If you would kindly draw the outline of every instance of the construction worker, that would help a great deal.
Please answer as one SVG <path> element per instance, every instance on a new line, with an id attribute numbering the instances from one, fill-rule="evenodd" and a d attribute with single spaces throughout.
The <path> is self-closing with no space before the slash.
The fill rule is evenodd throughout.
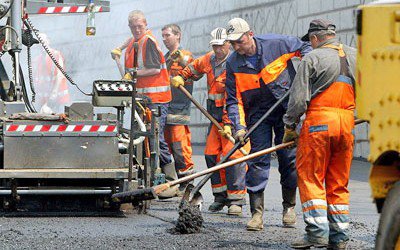
<path id="1" fill-rule="evenodd" d="M 134 58 L 134 44 L 138 43 L 138 61 L 137 82 L 136 87 L 137 93 L 142 94 L 150 98 L 152 102 L 148 107 L 151 109 L 157 109 L 161 111 L 158 121 L 159 131 L 160 166 L 168 181 L 177 179 L 176 172 L 168 146 L 164 138 L 164 131 L 168 110 L 169 103 L 171 99 L 170 81 L 164 56 L 155 38 L 152 33 L 147 27 L 147 21 L 142 11 L 134 10 L 129 14 L 128 21 L 133 37 L 130 41 L 126 49 L 125 56 L 125 68 L 126 74 L 123 79 L 132 79 L 132 73 Z M 159 195 L 159 198 L 168 198 L 176 196 L 178 188 L 175 186 L 165 191 Z"/>
<path id="2" fill-rule="evenodd" d="M 175 77 L 171 81 L 172 85 L 176 87 L 183 86 L 188 79 L 196 79 L 203 74 L 207 74 L 207 85 L 208 89 L 207 110 L 221 125 L 225 129 L 222 131 L 218 131 L 217 127 L 211 123 L 209 127 L 206 143 L 205 154 L 206 163 L 209 168 L 215 166 L 222 156 L 226 154 L 234 145 L 224 136 L 232 134 L 230 121 L 224 112 L 225 100 L 226 61 L 230 54 L 230 43 L 226 41 L 226 30 L 223 28 L 216 28 L 211 33 L 212 39 L 209 44 L 211 45 L 213 50 L 200 58 L 196 59 Z M 245 196 L 246 192 L 245 183 L 246 164 L 242 163 L 219 171 L 213 174 L 211 178 L 212 189 L 214 197 L 214 201 L 208 209 L 212 212 L 216 212 L 222 210 L 224 206 L 228 206 L 228 215 L 242 215 L 242 207 L 245 203 Z M 238 150 L 230 159 L 235 159 L 243 156 Z"/>
<path id="3" fill-rule="evenodd" d="M 307 35 L 302 38 L 310 41 L 314 50 L 303 58 L 299 66 L 290 94 L 287 112 L 284 117 L 285 131 L 284 142 L 297 140 L 296 126 L 301 116 L 306 114 L 299 137 L 296 165 L 297 169 L 299 190 L 306 227 L 306 235 L 292 244 L 293 248 L 323 247 L 330 243 L 328 248 L 339 249 L 345 249 L 349 239 L 347 231 L 349 224 L 349 193 L 348 186 L 353 147 L 353 136 L 355 100 L 354 95 L 356 49 L 340 44 L 335 37 L 335 25 L 330 21 L 319 19 L 311 21 Z"/>
<path id="4" fill-rule="evenodd" d="M 64 106 L 70 103 L 71 100 L 67 80 L 60 70 L 57 67 L 48 54 L 44 50 L 33 60 L 34 70 L 34 80 L 38 103 L 41 113 L 60 113 L 64 112 Z M 43 43 L 49 50 L 61 67 L 64 68 L 64 58 L 61 52 L 50 47 L 50 41 L 45 33 L 40 33 L 39 35 Z"/>
<path id="5" fill-rule="evenodd" d="M 172 101 L 170 102 L 168 112 L 164 134 L 175 162 L 175 167 L 178 177 L 183 177 L 193 173 L 193 166 L 191 140 L 191 134 L 189 129 L 191 101 L 178 89 L 172 87 L 171 91 L 172 95 Z M 180 44 L 182 33 L 180 27 L 175 24 L 170 24 L 162 27 L 162 33 L 163 41 L 168 50 L 168 52 L 163 56 L 166 58 L 166 62 L 170 77 L 177 76 L 179 71 L 193 61 L 192 53 L 181 48 Z M 192 93 L 193 89 L 193 85 L 191 80 L 188 80 L 184 86 L 189 93 Z M 180 184 L 180 191 L 184 190 L 187 184 Z"/>
<path id="6" fill-rule="evenodd" d="M 235 52 L 230 56 L 227 62 L 227 76 L 226 83 L 228 115 L 236 130 L 235 139 L 243 142 L 247 129 L 257 122 L 289 89 L 295 73 L 291 58 L 302 56 L 310 51 L 311 47 L 296 37 L 273 34 L 255 36 L 246 21 L 240 18 L 235 18 L 229 21 L 227 29 L 228 38 Z M 246 177 L 246 184 L 250 199 L 252 218 L 247 225 L 247 230 L 258 231 L 263 229 L 264 191 L 269 177 L 270 163 L 270 155 L 264 155 L 248 161 L 249 168 Z M 296 221 L 296 215 L 294 209 L 296 197 L 295 149 L 285 149 L 277 151 L 281 178 L 283 205 L 283 214 L 282 221 L 285 226 L 293 226 Z M 281 144 L 284 132 L 284 127 L 282 119 L 286 103 L 278 106 L 271 115 L 256 128 L 250 136 L 251 152 L 256 152 L 272 146 L 273 131 L 275 135 L 274 144 Z"/>

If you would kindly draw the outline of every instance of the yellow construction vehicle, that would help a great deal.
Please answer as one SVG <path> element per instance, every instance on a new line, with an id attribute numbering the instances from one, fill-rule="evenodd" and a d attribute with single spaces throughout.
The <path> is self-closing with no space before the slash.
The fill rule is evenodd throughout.
<path id="1" fill-rule="evenodd" d="M 372 191 L 372 195 L 378 210 L 381 214 L 376 241 L 376 249 L 400 249 L 400 124 L 400 1 L 387 0 L 374 2 L 360 7 L 357 11 L 357 28 L 358 40 L 356 96 L 357 102 L 357 113 L 358 117 L 369 121 L 370 127 L 369 139 L 370 143 L 370 153 L 369 160 L 372 164 L 369 181 Z"/>

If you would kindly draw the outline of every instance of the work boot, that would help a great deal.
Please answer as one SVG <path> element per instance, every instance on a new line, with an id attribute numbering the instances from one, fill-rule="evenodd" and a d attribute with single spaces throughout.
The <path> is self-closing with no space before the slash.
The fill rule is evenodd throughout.
<path id="1" fill-rule="evenodd" d="M 308 249 L 312 247 L 319 248 L 323 248 L 328 246 L 327 241 L 323 240 L 311 241 L 305 236 L 303 237 L 298 239 L 294 241 L 291 245 L 292 248 L 297 249 Z"/>
<path id="2" fill-rule="evenodd" d="M 228 213 L 227 213 L 228 215 L 237 216 L 241 216 L 242 214 L 242 206 L 236 205 L 230 205 L 228 209 Z"/>
<path id="3" fill-rule="evenodd" d="M 282 187 L 282 196 L 283 200 L 282 205 L 283 205 L 282 222 L 285 228 L 286 227 L 293 227 L 296 223 L 297 217 L 294 209 L 296 201 L 296 188 L 292 189 L 290 189 Z"/>
<path id="4" fill-rule="evenodd" d="M 209 206 L 208 210 L 211 212 L 218 212 L 222 210 L 226 204 L 226 194 L 224 193 L 214 193 L 214 202 Z"/>
<path id="5" fill-rule="evenodd" d="M 263 229 L 263 222 L 264 202 L 264 194 L 265 193 L 262 192 L 258 193 L 249 193 L 250 201 L 250 207 L 252 216 L 251 220 L 247 223 L 247 230 L 250 231 L 259 231 Z"/>
<path id="6" fill-rule="evenodd" d="M 167 181 L 171 181 L 176 180 L 178 179 L 173 161 L 161 167 L 164 174 L 165 174 L 165 178 Z M 172 198 L 177 196 L 178 194 L 179 189 L 178 186 L 173 186 L 162 192 L 158 195 L 159 199 L 167 199 Z"/>
<path id="7" fill-rule="evenodd" d="M 333 243 L 329 243 L 328 247 L 327 248 L 327 249 L 332 250 L 345 250 L 347 247 L 348 241 L 341 241 L 343 242 Z"/>

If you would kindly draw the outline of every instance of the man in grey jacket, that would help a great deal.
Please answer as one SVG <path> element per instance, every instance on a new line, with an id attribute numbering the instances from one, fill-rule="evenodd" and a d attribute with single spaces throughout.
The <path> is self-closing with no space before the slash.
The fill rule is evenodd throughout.
<path id="1" fill-rule="evenodd" d="M 287 112 L 284 116 L 285 130 L 283 142 L 287 142 L 299 139 L 296 157 L 296 166 L 298 178 L 298 184 L 306 228 L 306 235 L 292 244 L 293 248 L 303 249 L 313 247 L 323 247 L 328 245 L 328 249 L 345 249 L 349 239 L 347 231 L 349 224 L 349 191 L 347 187 L 349 178 L 353 147 L 353 136 L 355 100 L 354 95 L 354 78 L 356 50 L 340 43 L 335 37 L 335 25 L 329 21 L 320 19 L 311 21 L 308 33 L 303 39 L 309 39 L 314 50 L 306 55 L 304 57 L 300 64 L 291 89 Z M 303 114 L 307 114 L 298 137 L 295 129 L 299 119 Z"/>

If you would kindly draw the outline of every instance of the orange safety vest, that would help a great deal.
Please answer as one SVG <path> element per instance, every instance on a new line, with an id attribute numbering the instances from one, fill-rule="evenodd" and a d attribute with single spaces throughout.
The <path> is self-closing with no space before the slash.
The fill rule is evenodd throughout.
<path id="1" fill-rule="evenodd" d="M 148 39 L 150 39 L 155 43 L 161 59 L 161 69 L 160 73 L 155 75 L 149 76 L 144 76 L 138 77 L 136 87 L 137 93 L 146 95 L 151 99 L 153 103 L 166 103 L 170 102 L 172 98 L 171 94 L 170 81 L 169 76 L 166 65 L 165 59 L 161 51 L 155 38 L 152 34 L 149 29 L 142 37 L 137 40 L 134 38 L 131 40 L 126 50 L 125 59 L 125 68 L 127 73 L 133 69 L 134 55 L 134 51 L 133 46 L 136 41 L 139 45 L 138 52 L 138 68 L 143 69 L 146 62 L 146 47 Z"/>
<path id="2" fill-rule="evenodd" d="M 326 45 L 322 47 L 330 48 L 338 50 L 341 66 L 341 71 L 339 77 L 325 90 L 312 99 L 308 108 L 309 111 L 315 110 L 324 109 L 325 107 L 336 108 L 347 110 L 351 110 L 351 111 L 355 109 L 355 97 L 354 88 L 352 80 L 349 76 L 348 68 L 344 51 L 343 50 L 343 45 L 336 46 L 331 44 Z M 352 113 L 349 114 L 353 115 Z"/>
<path id="3" fill-rule="evenodd" d="M 226 73 L 226 69 L 223 73 L 216 77 L 214 75 L 211 60 L 211 58 L 214 54 L 213 50 L 205 55 L 195 60 L 187 66 L 190 71 L 190 73 L 187 72 L 187 69 L 180 73 L 186 78 L 193 78 L 193 76 L 197 76 L 203 74 L 207 74 L 207 79 L 208 99 L 215 102 L 216 107 L 223 107 L 225 104 L 225 91 Z"/>
<path id="4" fill-rule="evenodd" d="M 68 88 L 67 80 L 62 74 L 51 59 L 47 54 L 42 54 L 35 59 L 37 70 L 35 75 L 34 73 L 34 82 L 38 84 L 36 84 L 36 91 L 40 104 L 46 103 L 51 96 L 53 89 L 57 87 L 57 95 L 54 101 L 58 104 L 62 105 L 70 102 L 70 96 Z M 60 52 L 55 50 L 51 50 L 52 53 L 57 61 L 60 63 L 64 62 L 64 58 Z"/>

